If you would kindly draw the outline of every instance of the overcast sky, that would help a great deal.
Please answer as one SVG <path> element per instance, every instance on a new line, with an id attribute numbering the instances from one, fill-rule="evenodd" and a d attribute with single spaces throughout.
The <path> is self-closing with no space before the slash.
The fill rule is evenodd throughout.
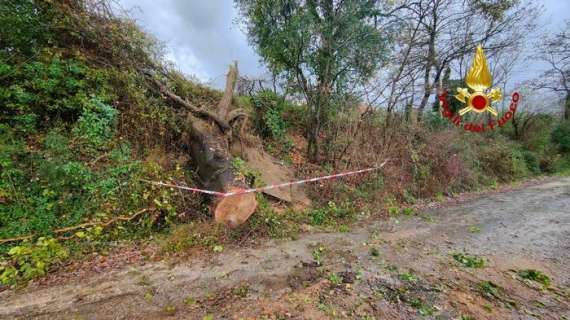
<path id="1" fill-rule="evenodd" d="M 238 13 L 232 0 L 119 0 L 124 9 L 129 10 L 130 14 L 144 30 L 153 34 L 166 46 L 167 58 L 173 61 L 182 72 L 188 75 L 193 75 L 202 81 L 218 87 L 223 86 L 225 73 L 229 64 L 234 60 L 238 60 L 240 73 L 251 76 L 256 76 L 264 73 L 264 68 L 260 65 L 259 58 L 249 45 L 247 39 L 235 22 Z M 554 31 L 559 31 L 565 19 L 570 19 L 570 0 L 543 0 L 538 2 L 543 4 L 545 8 L 544 14 L 541 18 L 540 24 Z M 529 63 L 518 66 L 515 71 L 515 76 L 522 79 L 530 79 L 537 75 L 540 71 L 542 65 Z"/>
<path id="2" fill-rule="evenodd" d="M 228 66 L 233 60 L 238 60 L 240 73 L 247 75 L 257 75 L 264 72 L 259 62 L 259 57 L 249 45 L 246 37 L 235 22 L 237 11 L 232 0 L 120 0 L 121 4 L 145 31 L 152 33 L 167 47 L 167 58 L 173 61 L 181 71 L 188 75 L 192 75 L 204 82 L 209 82 L 219 87 L 223 85 Z"/>

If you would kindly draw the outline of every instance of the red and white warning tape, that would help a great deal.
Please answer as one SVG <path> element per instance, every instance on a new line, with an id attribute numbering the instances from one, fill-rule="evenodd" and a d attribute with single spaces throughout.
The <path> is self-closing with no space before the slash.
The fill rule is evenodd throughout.
<path id="1" fill-rule="evenodd" d="M 201 189 L 178 185 L 165 183 L 161 182 L 151 181 L 143 179 L 140 179 L 140 181 L 159 186 L 161 186 L 180 189 L 189 191 L 197 193 L 201 193 L 218 196 L 225 197 L 226 193 L 216 191 L 208 190 Z"/>
<path id="2" fill-rule="evenodd" d="M 331 179 L 364 173 L 378 170 L 384 167 L 389 160 L 388 159 L 378 166 L 359 170 L 346 172 L 330 175 L 295 181 L 255 188 L 246 189 L 227 193 L 209 190 L 195 188 L 160 182 L 141 180 L 141 181 L 160 186 L 175 188 L 194 192 L 201 193 L 223 197 L 226 197 L 244 194 L 256 192 L 261 192 L 272 189 L 307 183 Z"/>

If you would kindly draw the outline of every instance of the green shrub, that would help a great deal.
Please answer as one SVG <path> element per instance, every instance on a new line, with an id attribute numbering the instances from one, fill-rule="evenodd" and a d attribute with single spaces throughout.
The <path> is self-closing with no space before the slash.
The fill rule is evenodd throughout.
<path id="1" fill-rule="evenodd" d="M 369 199 L 372 195 L 377 194 L 382 190 L 385 186 L 384 176 L 380 174 L 376 175 L 372 174 L 365 177 L 363 182 L 359 184 L 352 190 L 351 190 L 355 197 L 360 198 Z"/>
<path id="2" fill-rule="evenodd" d="M 481 170 L 488 173 L 491 177 L 495 177 L 501 182 L 508 182 L 528 176 L 529 170 L 523 153 L 517 145 L 513 143 L 509 143 L 503 139 L 499 139 L 490 145 L 482 147 L 481 151 L 477 154 Z"/>
<path id="3" fill-rule="evenodd" d="M 556 172 L 556 174 L 564 176 L 570 176 L 570 157 L 561 157 L 555 160 L 553 164 L 553 168 L 552 172 Z"/>
<path id="4" fill-rule="evenodd" d="M 511 151 L 512 171 L 512 180 L 524 178 L 529 175 L 529 167 L 526 160 L 524 153 L 519 148 L 515 148 Z"/>
<path id="5" fill-rule="evenodd" d="M 570 153 L 570 121 L 565 121 L 556 126 L 552 132 L 551 137 L 552 141 L 556 146 L 560 152 L 565 153 Z"/>
<path id="6" fill-rule="evenodd" d="M 442 116 L 439 111 L 430 111 L 432 112 L 428 112 L 425 114 L 427 125 L 428 123 L 429 128 L 436 130 L 440 130 L 451 127 L 450 121 Z"/>
<path id="7" fill-rule="evenodd" d="M 0 238 L 8 238 L 32 234 L 40 236 L 50 234 L 53 229 L 71 226 L 93 219 L 106 220 L 117 214 L 123 214 L 137 210 L 155 198 L 143 195 L 150 186 L 140 183 L 139 178 L 143 173 L 144 169 L 141 163 L 131 159 L 130 146 L 126 143 L 110 144 L 113 133 L 112 127 L 104 128 L 99 131 L 90 130 L 90 126 L 98 126 L 100 117 L 92 117 L 93 122 L 86 123 L 79 132 L 90 134 L 92 138 L 105 146 L 92 153 L 85 153 L 82 145 L 77 142 L 79 138 L 64 126 L 56 126 L 45 135 L 36 137 L 36 143 L 31 150 L 25 140 L 15 129 L 0 124 L 0 197 Z M 166 195 L 161 194 L 167 189 L 161 189 L 149 194 L 158 194 L 161 201 Z M 0 252 L 9 250 L 9 246 L 1 245 Z M 94 161 L 100 161 L 99 165 L 93 166 Z M 171 209 L 164 207 L 165 212 Z"/>
<path id="8" fill-rule="evenodd" d="M 100 147 L 110 139 L 114 133 L 115 129 L 118 111 L 112 107 L 105 104 L 96 98 L 92 98 L 83 109 L 82 113 L 75 125 L 72 132 L 77 138 L 82 140 L 85 143 L 96 148 Z"/>
<path id="9" fill-rule="evenodd" d="M 232 166 L 237 177 L 239 179 L 243 181 L 247 184 L 251 186 L 260 187 L 264 185 L 264 183 L 260 172 L 256 170 L 250 168 L 244 160 L 238 157 L 232 158 Z"/>
<path id="10" fill-rule="evenodd" d="M 551 152 L 553 148 L 552 139 L 551 140 L 552 131 L 556 124 L 554 118 L 550 115 L 541 114 L 533 116 L 532 125 L 528 126 L 524 132 L 522 141 L 524 149 L 532 152 L 538 155 L 543 155 Z"/>
<path id="11" fill-rule="evenodd" d="M 68 256 L 68 251 L 53 238 L 38 238 L 37 243 L 29 244 L 25 244 L 11 248 L 8 253 L 8 260 L 4 264 L 0 264 L 0 284 L 7 285 L 13 285 L 21 281 L 26 281 L 41 276 L 45 275 L 52 266 L 65 260 Z"/>
<path id="12" fill-rule="evenodd" d="M 545 153 L 540 156 L 539 163 L 539 167 L 541 172 L 548 173 L 552 173 L 556 172 L 559 168 L 557 168 L 557 164 L 558 164 L 560 159 L 560 155 L 555 153 L 554 150 L 550 150 L 550 151 Z"/>
<path id="13" fill-rule="evenodd" d="M 23 132 L 27 132 L 39 124 L 44 124 L 59 119 L 69 123 L 75 122 L 85 109 L 92 109 L 93 105 L 91 97 L 96 96 L 102 101 L 110 101 L 112 97 L 107 72 L 101 69 L 90 68 L 82 62 L 72 59 L 62 59 L 56 55 L 47 53 L 34 61 L 24 62 L 12 65 L 0 58 L 0 70 L 10 69 L 4 76 L 0 76 L 0 105 L 4 106 L 0 114 L 0 120 L 4 120 Z"/>
<path id="14" fill-rule="evenodd" d="M 268 90 L 264 90 L 251 97 L 251 102 L 254 109 L 254 126 L 259 135 L 265 138 L 272 138 L 276 140 L 279 140 L 283 138 L 286 132 L 287 126 L 283 118 L 283 114 L 286 102 L 285 100 L 273 92 Z"/>
<path id="15" fill-rule="evenodd" d="M 538 158 L 537 157 L 533 152 L 524 150 L 526 151 L 522 151 L 522 154 L 528 169 L 531 173 L 536 174 L 540 174 L 541 170 Z"/>

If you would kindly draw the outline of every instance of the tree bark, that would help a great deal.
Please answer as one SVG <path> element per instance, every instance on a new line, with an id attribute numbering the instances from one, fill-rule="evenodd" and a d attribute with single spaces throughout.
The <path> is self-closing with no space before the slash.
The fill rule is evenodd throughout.
<path id="1" fill-rule="evenodd" d="M 436 50 L 435 45 L 437 35 L 438 19 L 439 21 L 438 10 L 439 5 L 436 5 L 431 9 L 432 21 L 428 29 L 429 38 L 428 41 L 428 55 L 426 59 L 426 63 L 424 77 L 424 94 L 420 103 L 418 110 L 417 118 L 418 124 L 422 119 L 424 110 L 429 98 L 432 94 L 436 79 L 433 85 L 430 82 L 430 75 L 432 68 L 437 66 Z"/>
<path id="2" fill-rule="evenodd" d="M 432 93 L 432 87 L 430 81 L 431 64 L 430 64 L 425 68 L 424 79 L 424 93 L 421 101 L 418 108 L 417 118 L 417 122 L 421 122 L 423 114 L 425 107 L 427 104 L 428 100 Z"/>
<path id="3" fill-rule="evenodd" d="M 191 157 L 196 165 L 196 172 L 201 184 L 205 189 L 223 192 L 231 192 L 248 188 L 244 181 L 237 179 L 233 167 L 228 142 L 226 136 L 220 133 L 219 130 L 211 125 L 192 116 L 189 116 L 191 129 L 190 130 L 188 143 Z M 218 197 L 213 199 L 211 209 L 217 222 L 223 223 L 229 226 L 234 227 L 244 223 L 256 209 L 257 203 L 256 198 L 254 193 L 238 195 L 222 198 Z"/>
<path id="4" fill-rule="evenodd" d="M 308 128 L 308 134 L 307 154 L 310 161 L 315 162 L 319 162 L 319 142 L 318 140 L 320 132 L 320 114 L 321 110 L 320 101 L 320 96 L 313 107 L 312 114 L 310 118 L 310 122 Z"/>
<path id="5" fill-rule="evenodd" d="M 405 110 L 405 119 L 406 123 L 411 123 L 412 121 L 413 102 L 413 99 L 409 101 L 406 101 Z"/>
<path id="6" fill-rule="evenodd" d="M 564 103 L 564 120 L 570 120 L 570 92 L 566 92 L 566 99 Z"/>
<path id="7" fill-rule="evenodd" d="M 237 77 L 237 62 L 229 68 L 224 94 L 215 113 L 194 106 L 189 102 L 169 90 L 166 86 L 155 79 L 151 79 L 159 91 L 176 104 L 188 110 L 188 134 L 185 143 L 188 147 L 190 155 L 196 166 L 196 172 L 202 187 L 206 189 L 221 192 L 231 192 L 248 188 L 245 182 L 237 178 L 234 172 L 229 148 L 231 136 L 231 121 L 241 115 L 239 108 L 232 110 L 232 99 Z M 257 207 L 255 193 L 250 193 L 224 197 L 213 198 L 211 209 L 216 221 L 232 227 L 242 224 L 250 217 Z"/>

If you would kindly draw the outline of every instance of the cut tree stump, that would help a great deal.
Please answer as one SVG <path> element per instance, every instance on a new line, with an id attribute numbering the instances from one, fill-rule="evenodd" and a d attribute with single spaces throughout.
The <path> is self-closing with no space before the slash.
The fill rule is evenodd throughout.
<path id="1" fill-rule="evenodd" d="M 186 143 L 189 147 L 190 155 L 196 165 L 197 173 L 201 186 L 206 189 L 221 192 L 231 192 L 248 188 L 244 181 L 237 178 L 234 172 L 229 148 L 232 136 L 231 129 L 232 122 L 240 117 L 245 116 L 244 112 L 238 109 L 232 109 L 232 99 L 235 85 L 238 74 L 237 61 L 229 69 L 226 79 L 226 85 L 223 96 L 218 105 L 215 113 L 193 105 L 169 90 L 163 83 L 151 77 L 151 80 L 158 91 L 178 106 L 188 110 L 188 124 L 189 130 Z M 232 227 L 242 224 L 250 217 L 257 207 L 257 201 L 254 193 L 212 199 L 212 210 L 216 221 Z"/>
<path id="2" fill-rule="evenodd" d="M 255 210 L 257 206 L 257 202 L 255 193 L 247 193 L 245 194 L 241 194 L 220 198 L 214 206 L 214 215 L 216 221 L 233 227 L 244 223 Z M 242 190 L 241 188 L 236 188 L 228 190 L 230 192 Z"/>

